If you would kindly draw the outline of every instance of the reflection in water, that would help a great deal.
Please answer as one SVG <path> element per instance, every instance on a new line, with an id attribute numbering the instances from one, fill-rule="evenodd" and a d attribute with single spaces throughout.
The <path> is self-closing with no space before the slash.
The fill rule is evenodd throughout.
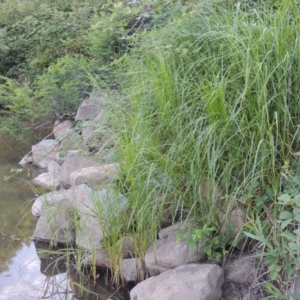
<path id="1" fill-rule="evenodd" d="M 75 268 L 75 263 L 76 249 L 73 256 L 70 250 L 66 253 L 63 248 L 49 248 L 49 244 L 41 242 L 35 242 L 37 253 L 41 263 L 40 270 L 42 274 L 46 275 L 42 291 L 41 299 L 62 299 L 67 300 L 71 299 L 86 300 L 105 300 L 109 299 L 114 300 L 126 300 L 130 298 L 126 288 L 118 288 L 110 283 L 109 276 L 107 270 L 97 270 L 97 279 L 94 281 L 92 277 L 86 274 L 91 274 L 87 270 L 84 272 Z"/>
<path id="2" fill-rule="evenodd" d="M 29 300 L 33 299 L 66 300 L 104 300 L 108 299 L 117 300 L 121 300 L 129 299 L 127 292 L 118 290 L 117 288 L 110 285 L 105 273 L 100 275 L 97 279 L 95 284 L 91 278 L 77 271 L 72 265 L 72 257 L 70 257 L 70 264 L 66 265 L 66 260 L 56 255 L 52 254 L 48 251 L 48 255 L 41 255 L 40 249 L 47 249 L 47 245 L 37 244 L 37 252 L 35 245 L 31 240 L 36 221 L 31 212 L 32 201 L 35 195 L 34 191 L 30 185 L 31 173 L 29 177 L 26 171 L 14 176 L 8 181 L 3 181 L 3 177 L 13 175 L 10 169 L 19 169 L 18 162 L 29 151 L 31 146 L 35 141 L 28 139 L 28 144 L 17 141 L 8 136 L 0 135 L 1 140 L 0 147 L 0 300 Z M 36 137 L 39 141 L 42 137 Z"/>

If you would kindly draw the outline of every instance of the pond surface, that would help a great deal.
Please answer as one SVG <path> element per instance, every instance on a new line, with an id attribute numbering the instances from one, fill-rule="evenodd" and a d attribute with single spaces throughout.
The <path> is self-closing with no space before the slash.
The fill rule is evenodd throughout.
<path id="1" fill-rule="evenodd" d="M 34 172 L 25 170 L 21 173 L 11 172 L 11 170 L 21 169 L 18 163 L 23 156 L 30 150 L 33 139 L 26 144 L 7 135 L 0 134 L 0 152 L 0 300 L 12 300 L 47 299 L 53 300 L 62 299 L 69 300 L 73 299 L 88 300 L 100 299 L 123 300 L 129 299 L 128 294 L 126 290 L 120 291 L 115 287 L 106 283 L 110 281 L 104 275 L 100 275 L 95 284 L 87 277 L 79 275 L 77 271 L 68 271 L 66 274 L 66 268 L 57 268 L 54 273 L 45 272 L 45 263 L 51 262 L 51 257 L 42 257 L 36 246 L 31 240 L 34 230 L 36 222 L 36 218 L 31 215 L 31 206 L 36 195 L 35 188 L 30 184 Z"/>

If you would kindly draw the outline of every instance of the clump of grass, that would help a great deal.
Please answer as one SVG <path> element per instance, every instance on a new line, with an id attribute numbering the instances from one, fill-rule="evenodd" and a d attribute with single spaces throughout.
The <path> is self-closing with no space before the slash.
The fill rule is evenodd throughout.
<path id="1" fill-rule="evenodd" d="M 208 179 L 212 186 L 219 184 L 227 201 L 225 210 L 228 214 L 236 206 L 244 207 L 251 221 L 256 214 L 262 222 L 269 223 L 267 215 L 277 213 L 276 199 L 280 192 L 281 172 L 287 162 L 295 161 L 295 154 L 299 147 L 299 126 L 300 108 L 298 103 L 299 87 L 299 64 L 300 46 L 297 31 L 299 27 L 299 8 L 290 1 L 280 1 L 276 8 L 271 2 L 258 2 L 249 10 L 238 5 L 224 6 L 202 2 L 195 5 L 186 17 L 174 21 L 169 25 L 146 34 L 138 46 L 125 59 L 119 74 L 124 102 L 115 104 L 115 124 L 122 156 L 123 178 L 121 187 L 126 193 L 130 203 L 129 215 L 124 226 L 125 230 L 137 233 L 148 238 L 147 231 L 150 227 L 154 237 L 159 228 L 164 214 L 168 214 L 170 221 L 193 215 L 200 226 L 206 224 L 216 228 L 215 235 L 221 235 L 221 221 L 216 210 L 212 193 L 210 199 L 204 199 L 200 186 L 203 181 Z M 145 251 L 140 252 L 142 258 Z"/>

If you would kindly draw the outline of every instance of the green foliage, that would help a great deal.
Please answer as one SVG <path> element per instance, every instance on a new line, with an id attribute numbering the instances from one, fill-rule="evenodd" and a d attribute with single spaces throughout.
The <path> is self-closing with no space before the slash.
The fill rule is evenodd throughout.
<path id="1" fill-rule="evenodd" d="M 43 5 L 40 9 L 33 12 L 29 15 L 11 25 L 6 25 L 6 43 L 10 49 L 6 56 L 2 58 L 2 63 L 0 67 L 1 74 L 8 74 L 12 76 L 19 75 L 15 73 L 21 69 L 25 69 L 32 74 L 40 73 L 54 61 L 58 58 L 68 54 L 81 53 L 85 53 L 89 43 L 86 39 L 86 33 L 90 26 L 90 20 L 93 14 L 90 7 L 85 7 L 72 11 L 60 11 L 51 6 Z M 79 24 L 78 19 L 81 20 Z"/>
<path id="2" fill-rule="evenodd" d="M 57 62 L 49 66 L 47 72 L 37 77 L 33 84 L 35 88 L 35 97 L 43 100 L 43 106 L 48 108 L 52 116 L 59 115 L 71 115 L 76 112 L 81 100 L 87 95 L 90 90 L 89 85 L 89 81 L 85 73 L 89 68 L 89 63 L 87 59 L 80 55 L 78 56 L 65 56 L 57 60 Z"/>

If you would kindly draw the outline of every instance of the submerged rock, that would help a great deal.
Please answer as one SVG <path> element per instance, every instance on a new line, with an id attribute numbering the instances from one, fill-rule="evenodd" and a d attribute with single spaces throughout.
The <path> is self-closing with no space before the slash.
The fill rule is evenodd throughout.
<path id="1" fill-rule="evenodd" d="M 167 271 L 157 276 L 149 278 L 146 280 L 140 283 L 131 290 L 130 295 L 130 300 L 181 300 L 185 299 L 192 300 L 220 300 L 222 297 L 222 292 L 221 288 L 224 282 L 223 270 L 218 265 L 204 264 L 190 264 L 180 266 L 172 270 Z"/>

